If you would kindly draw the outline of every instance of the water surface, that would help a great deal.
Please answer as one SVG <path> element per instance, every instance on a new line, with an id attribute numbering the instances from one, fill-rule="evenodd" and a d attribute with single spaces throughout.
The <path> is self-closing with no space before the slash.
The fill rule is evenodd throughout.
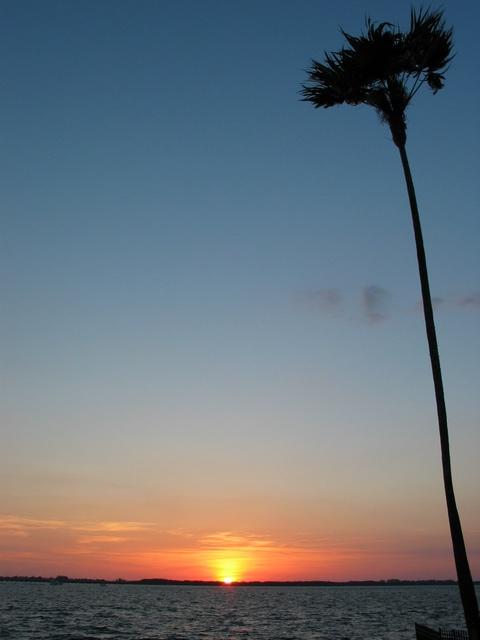
<path id="1" fill-rule="evenodd" d="M 458 590 L 453 586 L 344 587 L 206 587 L 158 586 L 71 584 L 52 586 L 47 583 L 8 583 L 0 583 L 0 639 L 5 640 L 239 640 L 414 640 L 414 621 L 425 623 L 433 627 L 464 628 Z"/>

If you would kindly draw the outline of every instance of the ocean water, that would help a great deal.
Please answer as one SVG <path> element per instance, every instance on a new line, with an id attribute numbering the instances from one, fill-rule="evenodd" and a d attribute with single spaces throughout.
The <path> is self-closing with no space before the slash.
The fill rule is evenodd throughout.
<path id="1" fill-rule="evenodd" d="M 414 640 L 414 621 L 434 627 L 464 628 L 457 587 L 452 586 L 368 587 L 207 587 L 161 586 L 65 584 L 53 587 L 47 583 L 7 583 L 0 583 L 0 639 L 18 640 L 233 640 L 249 639 L 260 640 Z"/>

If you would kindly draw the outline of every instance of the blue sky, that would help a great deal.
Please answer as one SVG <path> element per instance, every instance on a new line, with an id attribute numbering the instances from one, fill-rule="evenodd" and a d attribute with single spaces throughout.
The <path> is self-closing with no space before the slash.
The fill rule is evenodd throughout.
<path id="1" fill-rule="evenodd" d="M 225 483 L 233 502 L 258 490 L 267 502 L 279 496 L 318 498 L 326 481 L 347 502 L 355 503 L 357 490 L 402 515 L 406 496 L 417 495 L 417 516 L 434 503 L 433 521 L 445 533 L 433 391 L 422 319 L 412 230 L 399 158 L 388 131 L 367 107 L 315 110 L 298 99 L 310 60 L 342 45 L 339 26 L 356 33 L 367 16 L 407 24 L 408 4 L 387 2 L 205 1 L 2 2 L 1 14 L 1 107 L 2 240 L 4 439 L 1 454 L 4 512 L 22 517 L 101 513 L 109 510 L 109 478 L 129 477 L 132 503 L 158 482 L 159 468 L 169 472 L 188 498 L 214 496 Z M 478 159 L 479 155 L 478 3 L 444 1 L 446 22 L 454 25 L 456 53 L 443 92 L 419 94 L 408 115 L 408 147 L 421 210 L 433 294 L 438 297 L 437 322 L 460 503 L 464 504 L 467 538 L 475 548 L 476 576 L 480 570 L 478 471 L 479 432 L 480 292 Z M 317 515 L 305 515 L 305 527 L 317 531 Z M 88 477 L 96 479 L 96 491 L 84 487 Z M 165 487 L 157 495 L 166 499 L 176 492 Z"/>

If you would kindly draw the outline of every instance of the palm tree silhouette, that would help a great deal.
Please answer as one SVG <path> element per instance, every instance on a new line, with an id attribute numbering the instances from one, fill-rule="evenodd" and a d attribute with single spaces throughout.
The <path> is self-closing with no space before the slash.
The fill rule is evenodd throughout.
<path id="1" fill-rule="evenodd" d="M 425 320 L 435 392 L 441 445 L 443 474 L 448 514 L 459 588 L 469 636 L 473 640 L 480 640 L 480 623 L 478 605 L 467 557 L 452 481 L 447 416 L 423 239 L 414 186 L 406 151 L 406 110 L 415 95 L 424 84 L 428 85 L 434 94 L 444 87 L 444 73 L 452 57 L 452 30 L 445 27 L 442 10 L 411 10 L 409 30 L 405 32 L 388 22 L 376 23 L 367 18 L 365 32 L 356 37 L 342 31 L 348 44 L 338 51 L 325 54 L 323 64 L 313 60 L 308 73 L 308 82 L 302 89 L 303 100 L 310 102 L 317 108 L 325 108 L 344 103 L 351 105 L 367 104 L 375 108 L 382 121 L 390 127 L 394 144 L 399 150 L 408 192 L 415 238 Z"/>

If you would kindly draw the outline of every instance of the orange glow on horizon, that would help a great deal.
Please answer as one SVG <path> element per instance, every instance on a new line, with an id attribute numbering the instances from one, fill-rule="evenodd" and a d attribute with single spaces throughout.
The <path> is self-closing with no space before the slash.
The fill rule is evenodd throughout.
<path id="1" fill-rule="evenodd" d="M 8 515 L 0 518 L 0 541 L 12 549 L 2 557 L 2 570 L 5 575 L 67 575 L 80 578 L 88 577 L 114 579 L 169 578 L 179 580 L 212 580 L 225 585 L 251 581 L 287 580 L 349 580 L 401 578 L 415 579 L 453 577 L 454 567 L 450 553 L 444 550 L 448 536 L 401 532 L 384 532 L 382 539 L 377 532 L 354 536 L 344 530 L 322 535 L 316 532 L 310 535 L 280 532 L 277 537 L 266 533 L 242 531 L 173 529 L 165 531 L 153 521 L 87 520 L 64 520 Z M 420 566 L 418 560 L 419 554 L 428 548 L 437 553 L 424 555 Z"/>
<path id="2" fill-rule="evenodd" d="M 226 557 L 222 554 L 220 557 L 211 559 L 212 568 L 216 579 L 225 584 L 231 584 L 240 581 L 244 579 L 246 562 L 244 558 L 236 557 L 234 558 Z"/>

